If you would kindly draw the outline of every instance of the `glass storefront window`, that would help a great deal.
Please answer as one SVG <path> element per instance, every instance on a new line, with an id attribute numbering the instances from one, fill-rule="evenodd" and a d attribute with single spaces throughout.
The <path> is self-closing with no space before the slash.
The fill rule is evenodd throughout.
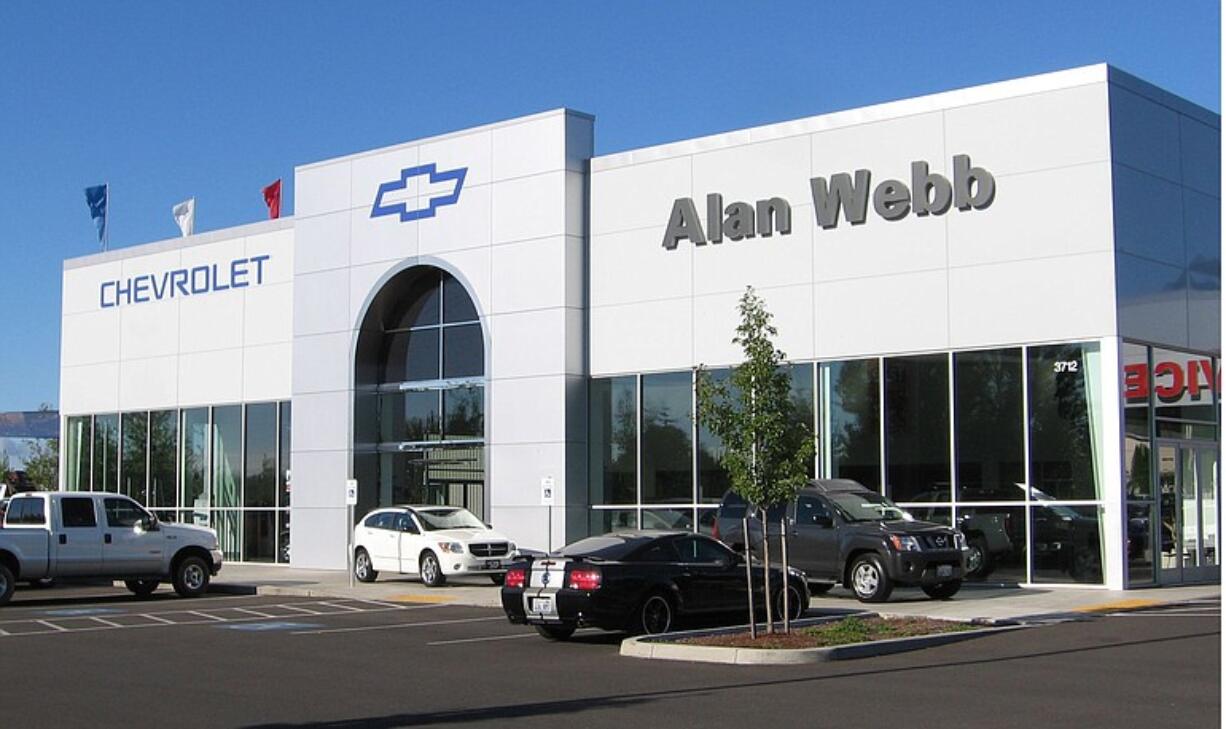
<path id="1" fill-rule="evenodd" d="M 121 486 L 119 492 L 132 498 L 142 504 L 148 504 L 146 489 L 148 412 L 124 413 L 122 419 L 122 459 L 120 472 Z"/>
<path id="2" fill-rule="evenodd" d="M 1102 579 L 1101 506 L 1044 506 L 1034 505 L 1031 510 L 1032 526 L 1033 582 L 1072 582 L 1090 584 L 1102 584 Z"/>
<path id="3" fill-rule="evenodd" d="M 237 561 L 242 559 L 241 529 L 243 512 L 236 509 L 214 510 L 209 515 L 211 521 L 207 525 L 216 530 L 220 548 L 223 552 L 224 559 L 228 561 Z"/>
<path id="4" fill-rule="evenodd" d="M 484 349 L 480 323 L 461 326 L 450 326 L 443 329 L 443 379 L 479 376 L 484 372 Z"/>
<path id="5" fill-rule="evenodd" d="M 276 512 L 269 510 L 252 510 L 243 512 L 243 560 L 249 562 L 271 562 L 275 561 L 277 540 L 276 529 Z"/>
<path id="6" fill-rule="evenodd" d="M 590 534 L 597 535 L 618 531 L 633 530 L 638 528 L 637 510 L 633 509 L 602 509 L 590 511 Z"/>
<path id="7" fill-rule="evenodd" d="M 188 523 L 200 523 L 199 519 L 207 520 L 207 511 L 210 505 L 208 485 L 209 462 L 208 451 L 208 439 L 209 408 L 195 408 L 181 411 L 183 441 L 182 466 L 183 499 L 180 505 L 194 515 Z"/>
<path id="8" fill-rule="evenodd" d="M 436 389 L 426 389 L 387 393 L 380 396 L 381 425 L 379 437 L 382 442 L 414 442 L 440 439 L 442 427 L 440 412 L 440 391 Z"/>
<path id="9" fill-rule="evenodd" d="M 691 419 L 692 379 L 690 371 L 676 373 L 643 375 L 642 380 L 642 498 L 644 503 L 693 503 L 693 479 Z"/>
<path id="10" fill-rule="evenodd" d="M 278 506 L 287 507 L 291 505 L 291 429 L 292 431 L 291 402 L 283 402 L 279 404 L 280 414 L 279 461 L 280 466 L 278 477 L 280 500 Z M 285 532 L 288 537 L 288 531 L 286 527 Z"/>
<path id="11" fill-rule="evenodd" d="M 211 481 L 213 488 L 212 504 L 214 508 L 233 508 L 241 505 L 242 444 L 241 440 L 242 428 L 242 406 L 237 406 L 213 407 L 212 441 L 211 446 Z"/>
<path id="12" fill-rule="evenodd" d="M 478 319 L 473 302 L 461 283 L 449 274 L 443 277 L 443 323 L 452 323 L 474 321 Z"/>
<path id="13" fill-rule="evenodd" d="M 118 414 L 106 414 L 94 416 L 93 443 L 93 466 L 92 491 L 118 491 L 119 419 Z"/>
<path id="14" fill-rule="evenodd" d="M 817 438 L 815 410 L 814 379 L 814 365 L 809 363 L 788 365 L 791 380 L 790 387 L 790 396 L 794 409 L 793 413 L 796 427 L 805 428 Z M 807 475 L 811 478 L 816 477 L 816 460 L 810 462 Z"/>
<path id="15" fill-rule="evenodd" d="M 920 357 L 886 358 L 885 363 L 887 484 L 886 495 L 897 502 L 920 501 L 947 501 L 950 497 L 949 400 L 948 357 L 942 354 Z"/>
<path id="16" fill-rule="evenodd" d="M 636 481 L 637 459 L 637 386 L 635 377 L 596 378 L 590 382 L 589 399 L 590 497 L 592 505 L 635 503 L 637 496 Z"/>
<path id="17" fill-rule="evenodd" d="M 730 486 L 729 476 L 721 461 L 725 451 L 722 439 L 708 429 L 703 421 L 699 417 L 697 432 L 699 496 L 700 501 L 706 503 L 718 503 Z M 726 368 L 708 370 L 706 376 L 713 385 L 721 385 L 726 388 L 729 398 L 735 403 L 739 397 L 739 391 L 732 387 L 730 380 L 732 371 Z"/>
<path id="18" fill-rule="evenodd" d="M 957 526 L 966 536 L 968 548 L 966 560 L 967 580 L 997 582 L 1023 582 L 1027 581 L 1026 566 L 1026 541 L 1025 508 L 1020 506 L 972 506 L 959 506 L 957 513 Z"/>
<path id="19" fill-rule="evenodd" d="M 693 510 L 689 508 L 673 508 L 671 509 L 644 509 L 642 513 L 642 528 L 655 530 L 692 531 L 694 525 Z"/>
<path id="20" fill-rule="evenodd" d="M 1152 352 L 1153 359 L 1148 389 L 1152 391 L 1155 418 L 1168 420 L 1191 421 L 1212 424 L 1216 423 L 1217 415 L 1214 398 L 1216 380 L 1214 358 L 1204 355 L 1154 348 Z"/>
<path id="21" fill-rule="evenodd" d="M 1127 508 L 1127 576 L 1130 585 L 1149 584 L 1155 580 L 1154 565 L 1155 555 L 1153 533 L 1154 506 L 1150 503 L 1128 503 Z"/>
<path id="22" fill-rule="evenodd" d="M 382 382 L 395 382 L 433 380 L 439 378 L 439 329 L 423 329 L 389 334 L 387 338 L 387 351 L 382 378 Z"/>
<path id="23" fill-rule="evenodd" d="M 275 402 L 246 405 L 245 453 L 243 507 L 274 507 L 276 496 L 276 470 L 277 406 Z"/>
<path id="24" fill-rule="evenodd" d="M 823 430 L 826 434 L 826 460 L 830 477 L 854 480 L 873 490 L 881 489 L 879 359 L 867 359 L 822 364 Z"/>
<path id="25" fill-rule="evenodd" d="M 1028 376 L 1030 419 L 1030 482 L 1032 500 L 1096 500 L 1102 498 L 1100 478 L 1102 404 L 1098 347 L 1095 343 L 1031 347 L 1028 352 Z"/>
<path id="26" fill-rule="evenodd" d="M 962 501 L 1022 501 L 1026 495 L 1020 486 L 1025 480 L 1024 466 L 1025 452 L 1024 435 L 1022 349 L 1013 349 L 961 352 L 954 354 L 955 447 L 957 462 L 957 498 Z"/>
<path id="27" fill-rule="evenodd" d="M 468 439 L 479 440 L 484 438 L 484 388 L 479 386 L 462 386 L 444 390 L 442 394 L 443 414 L 443 438 L 448 439 Z"/>
<path id="28" fill-rule="evenodd" d="M 146 505 L 152 509 L 175 508 L 177 497 L 176 461 L 178 441 L 177 414 L 175 410 L 151 412 L 149 418 L 149 500 Z"/>
<path id="29" fill-rule="evenodd" d="M 92 444 L 92 421 L 90 416 L 74 416 L 67 419 L 66 433 L 65 462 L 66 475 L 65 482 L 68 491 L 90 491 L 90 475 Z"/>

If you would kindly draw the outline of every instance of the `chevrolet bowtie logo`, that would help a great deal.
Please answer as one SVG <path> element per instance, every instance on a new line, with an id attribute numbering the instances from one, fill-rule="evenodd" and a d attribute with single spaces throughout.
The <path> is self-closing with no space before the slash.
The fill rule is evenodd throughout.
<path id="1" fill-rule="evenodd" d="M 459 198 L 468 168 L 459 168 L 442 172 L 437 172 L 435 163 L 402 169 L 398 180 L 381 183 L 371 210 L 370 218 L 388 215 L 399 215 L 401 223 L 409 221 L 433 217 L 438 207 L 455 204 Z M 430 197 L 425 205 L 411 210 L 405 202 L 383 203 L 384 195 L 406 189 L 411 178 L 428 176 L 428 183 L 454 182 L 451 193 Z"/>

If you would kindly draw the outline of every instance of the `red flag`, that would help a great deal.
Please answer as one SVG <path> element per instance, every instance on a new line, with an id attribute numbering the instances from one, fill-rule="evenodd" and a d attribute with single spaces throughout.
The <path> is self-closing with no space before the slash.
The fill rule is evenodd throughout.
<path id="1" fill-rule="evenodd" d="M 282 180 L 280 179 L 262 189 L 265 202 L 269 210 L 269 219 L 276 219 L 280 217 Z"/>

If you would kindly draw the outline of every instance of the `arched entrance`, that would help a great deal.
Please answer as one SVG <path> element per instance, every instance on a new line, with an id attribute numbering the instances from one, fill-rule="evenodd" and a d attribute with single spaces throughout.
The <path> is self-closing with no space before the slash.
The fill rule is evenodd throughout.
<path id="1" fill-rule="evenodd" d="M 485 488 L 484 441 L 485 348 L 480 320 L 474 303 L 462 284 L 452 275 L 436 267 L 414 266 L 393 276 L 374 298 L 361 324 L 355 355 L 355 386 L 354 471 L 361 487 L 360 508 L 371 508 L 393 504 L 421 503 L 463 506 L 482 518 L 488 518 Z"/>

